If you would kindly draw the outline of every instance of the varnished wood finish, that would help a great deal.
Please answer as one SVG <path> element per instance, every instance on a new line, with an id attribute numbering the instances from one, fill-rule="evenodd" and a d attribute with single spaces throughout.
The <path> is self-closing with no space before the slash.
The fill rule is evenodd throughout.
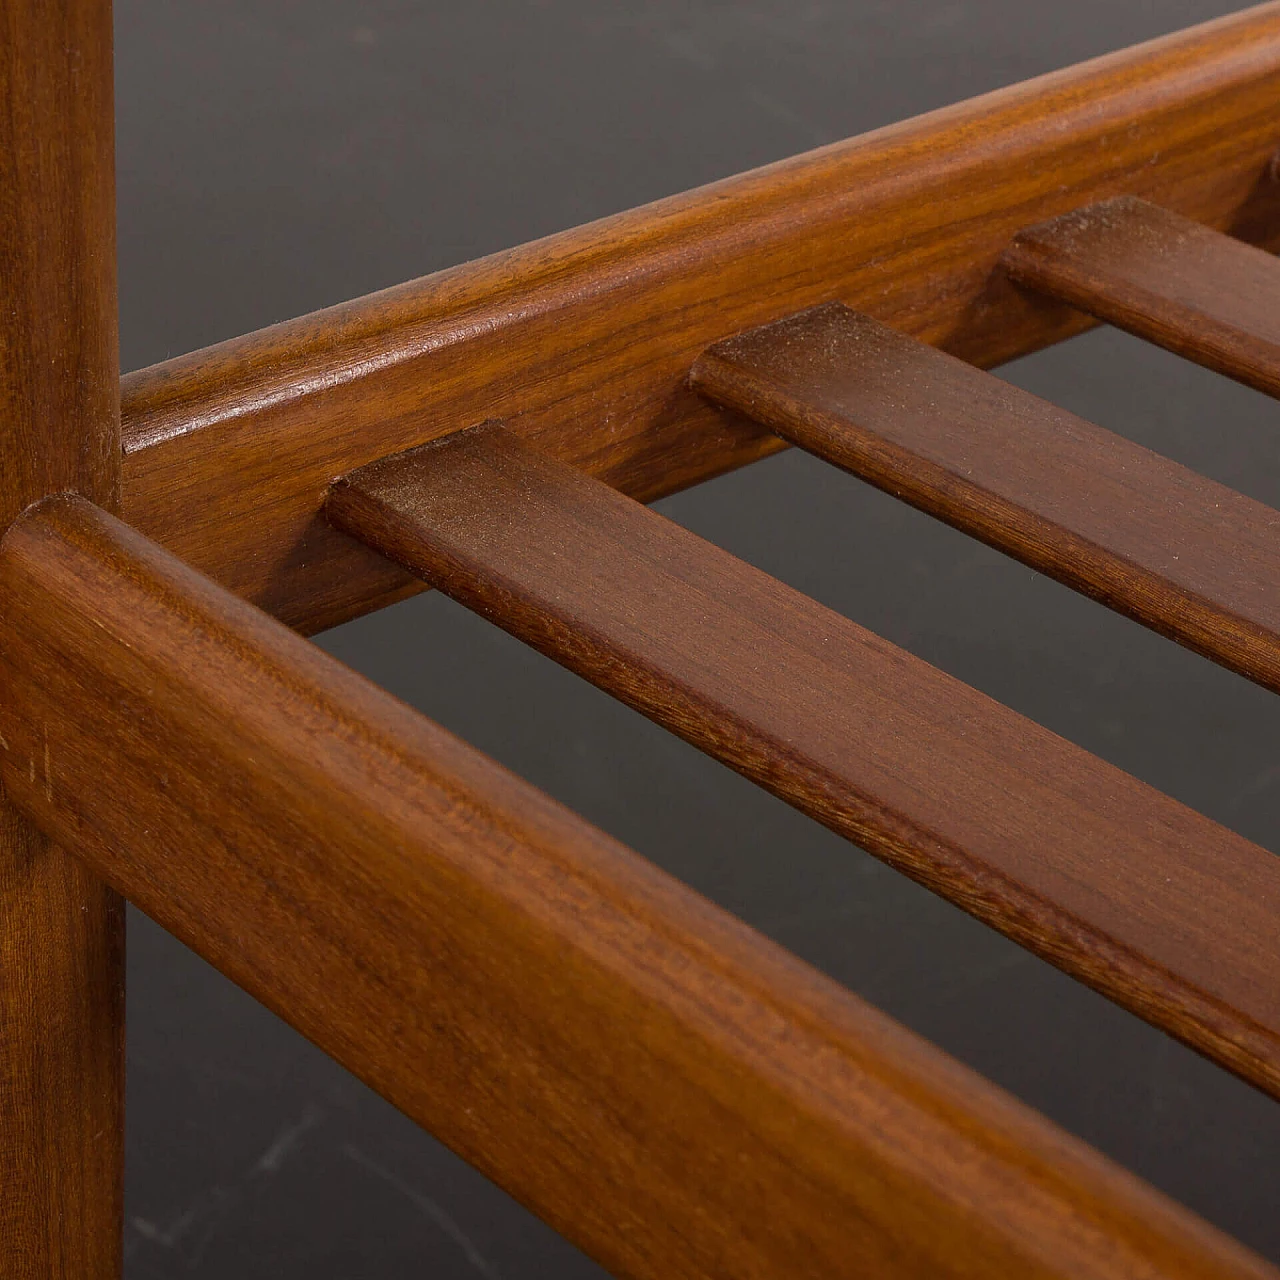
<path id="1" fill-rule="evenodd" d="M 0 11 L 0 532 L 29 503 L 52 491 L 76 489 L 107 505 L 115 502 L 120 468 L 115 270 L 111 9 L 108 0 L 6 0 Z M 118 898 L 42 837 L 0 795 L 0 1273 L 8 1280 L 108 1280 L 120 1270 L 122 1144 L 123 918 Z M 0 593 L 0 616 L 10 615 L 16 604 Z M 58 718 L 76 715 L 74 705 L 57 708 Z"/>
<path id="2" fill-rule="evenodd" d="M 407 568 L 1113 999 L 1280 1098 L 1280 860 L 584 474 L 537 453 L 499 426 L 490 424 L 365 468 L 336 485 L 329 504 L 334 519 Z"/>
<path id="3" fill-rule="evenodd" d="M 1273 1277 L 1272 1269 L 321 652 L 82 500 L 53 497 L 13 526 L 0 548 L 0 593 L 9 604 L 0 633 L 4 785 L 25 811 L 188 943 L 623 1277 L 655 1277 Z"/>
<path id="4" fill-rule="evenodd" d="M 720 343 L 698 359 L 691 384 L 722 405 L 747 413 L 791 442 L 1280 693 L 1280 513 L 840 304 L 829 304 Z"/>
<path id="5" fill-rule="evenodd" d="M 186 560 L 291 624 L 314 631 L 414 590 L 412 579 L 326 525 L 319 512 L 330 479 L 380 457 L 497 415 L 546 453 L 579 466 L 635 497 L 649 499 L 778 449 L 780 441 L 740 416 L 715 411 L 684 386 L 688 367 L 703 348 L 735 332 L 835 297 L 984 366 L 1057 340 L 1087 323 L 1078 312 L 1015 288 L 994 269 L 1016 232 L 1027 225 L 1125 191 L 1272 247 L 1280 246 L 1280 190 L 1268 167 L 1280 141 L 1280 4 L 1273 3 L 647 207 L 141 371 L 124 380 L 125 517 Z"/>
<path id="6" fill-rule="evenodd" d="M 1280 262 L 1269 254 L 1157 205 L 1132 197 L 1121 197 L 1068 213 L 1020 233 L 1003 262 L 1015 280 L 1272 395 L 1280 396 Z"/>

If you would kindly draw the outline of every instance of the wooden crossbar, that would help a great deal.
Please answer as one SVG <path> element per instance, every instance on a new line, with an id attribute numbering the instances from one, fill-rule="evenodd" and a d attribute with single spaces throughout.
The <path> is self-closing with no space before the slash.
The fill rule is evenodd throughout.
<path id="1" fill-rule="evenodd" d="M 1272 4 L 117 379 L 109 2 L 9 0 L 0 49 L 0 905 L 0 1271 L 19 1280 L 118 1280 L 121 1271 L 122 893 L 621 1277 L 859 1276 L 1280 1278 L 1278 1271 L 303 640 L 311 632 L 434 584 L 1248 1081 L 1280 1099 L 1280 860 L 639 505 L 795 442 L 1280 693 L 1280 514 L 1005 384 L 984 369 L 1108 320 L 1256 387 L 1280 395 L 1280 169 L 1280 2 Z"/>
<path id="2" fill-rule="evenodd" d="M 1017 281 L 1272 395 L 1280 394 L 1280 264 L 1274 257 L 1202 224 L 1130 195 L 1080 209 L 1019 234 L 1001 261 Z"/>
<path id="3" fill-rule="evenodd" d="M 1280 693 L 1280 513 L 952 357 L 835 303 L 720 343 L 697 360 L 692 384 L 719 403 L 748 414 L 792 442 L 1271 689 Z"/>
<path id="4" fill-rule="evenodd" d="M 482 427 L 361 470 L 336 486 L 329 506 L 340 524 L 407 568 L 1072 974 L 1280 1097 L 1280 859 L 1200 816 L 579 471 L 548 459 L 497 426 Z"/>

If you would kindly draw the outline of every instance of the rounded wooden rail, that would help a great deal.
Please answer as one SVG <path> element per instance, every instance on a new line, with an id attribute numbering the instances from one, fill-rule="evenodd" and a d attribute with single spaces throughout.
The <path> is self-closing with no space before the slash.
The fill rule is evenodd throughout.
<path id="1" fill-rule="evenodd" d="M 941 1276 L 1262 1280 L 1276 1271 L 284 628 L 84 500 L 50 498 L 19 519 L 0 544 L 0 726 L 4 788 L 30 817 L 191 946 L 622 1277 Z"/>
<path id="2" fill-rule="evenodd" d="M 712 408 L 685 385 L 689 367 L 703 349 L 728 335 L 833 298 L 985 367 L 1076 333 L 1091 320 L 1006 281 L 999 264 L 1017 231 L 1120 192 L 1143 197 L 1197 221 L 1274 249 L 1280 247 L 1280 190 L 1270 166 L 1280 143 L 1280 2 L 1249 10 L 253 334 L 131 374 L 123 380 L 124 518 L 193 565 L 298 629 L 316 631 L 421 589 L 407 573 L 329 526 L 321 512 L 329 481 L 362 465 L 492 417 L 536 447 L 646 501 L 784 447 L 749 419 Z"/>

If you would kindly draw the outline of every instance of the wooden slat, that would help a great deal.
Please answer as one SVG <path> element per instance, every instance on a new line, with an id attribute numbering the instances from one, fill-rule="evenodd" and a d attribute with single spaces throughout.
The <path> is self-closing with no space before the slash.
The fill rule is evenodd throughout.
<path id="1" fill-rule="evenodd" d="M 985 367 L 1042 346 L 1090 324 L 1078 312 L 1013 286 L 994 269 L 1019 228 L 1126 190 L 1211 225 L 1280 248 L 1280 186 L 1267 177 L 1280 142 L 1280 4 L 1270 4 L 1104 58 L 160 365 L 124 379 L 125 518 L 189 562 L 296 627 L 315 631 L 414 590 L 412 579 L 327 525 L 319 513 L 329 479 L 394 452 L 499 415 L 540 448 L 643 500 L 667 493 L 780 448 L 778 440 L 740 416 L 715 411 L 685 387 L 687 369 L 702 349 L 725 336 L 834 297 Z"/>
<path id="2" fill-rule="evenodd" d="M 110 506 L 118 493 L 120 458 L 113 145 L 112 22 L 110 0 L 5 0 L 0 13 L 0 533 L 26 505 L 50 492 L 74 488 Z M 120 1274 L 122 1225 L 123 911 L 117 895 L 35 832 L 0 793 L 0 1274 L 13 1280 L 107 1280 Z M 10 690 L 0 690 L 0 719 L 11 714 Z M 0 594 L 0 616 L 15 607 Z"/>
<path id="3" fill-rule="evenodd" d="M 1020 233 L 1003 260 L 1008 273 L 1019 282 L 1265 392 L 1280 396 L 1280 262 L 1272 255 L 1172 211 L 1133 197 L 1120 197 L 1059 216 Z"/>
<path id="4" fill-rule="evenodd" d="M 1280 513 L 839 304 L 829 304 L 716 345 L 695 362 L 691 383 L 720 404 L 748 413 L 783 437 L 1224 665 L 1280 693 Z"/>
<path id="5" fill-rule="evenodd" d="M 600 483 L 535 451 L 493 424 L 370 466 L 337 484 L 329 501 L 334 520 L 433 584 L 1105 994 L 1280 1098 L 1280 860 Z"/>
<path id="6" fill-rule="evenodd" d="M 1277 1272 L 306 642 L 82 500 L 53 498 L 26 515 L 0 545 L 3 784 L 19 806 L 189 944 L 622 1277 L 948 1276 L 1089 1278 L 1272 1277 Z"/>

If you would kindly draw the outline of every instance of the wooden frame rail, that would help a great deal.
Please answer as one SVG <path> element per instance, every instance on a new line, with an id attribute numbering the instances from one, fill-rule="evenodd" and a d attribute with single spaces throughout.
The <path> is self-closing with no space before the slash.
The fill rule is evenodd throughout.
<path id="1" fill-rule="evenodd" d="M 0 543 L 0 588 L 10 612 L 0 643 L 5 788 L 42 828 L 228 974 L 621 1276 L 813 1275 L 1262 1277 L 1276 1273 L 1230 1242 L 374 686 L 82 499 L 51 498 L 24 515 Z"/>
<path id="2" fill-rule="evenodd" d="M 1267 1265 L 299 637 L 421 589 L 419 574 L 1262 1089 L 1280 1097 L 1280 861 L 636 504 L 796 442 L 1280 692 L 1280 515 L 1003 384 L 981 369 L 1107 320 L 1277 394 L 1280 216 L 1280 3 L 1274 3 L 117 379 L 108 2 L 11 0 L 0 28 L 0 288 L 0 959 L 0 1268 L 6 1276 L 113 1280 L 121 1268 L 122 892 L 620 1276 L 1277 1277 Z"/>
<path id="3" fill-rule="evenodd" d="M 421 589 L 407 574 L 329 526 L 321 514 L 329 481 L 369 462 L 494 417 L 542 449 L 645 501 L 780 449 L 783 442 L 745 418 L 713 409 L 685 385 L 689 368 L 703 349 L 730 334 L 834 298 L 980 365 L 991 366 L 1079 331 L 1089 320 L 1010 284 L 996 268 L 1018 230 L 1116 194 L 1139 195 L 1184 216 L 1274 249 L 1280 248 L 1280 189 L 1270 165 L 1280 146 L 1280 5 L 1271 3 L 649 206 L 146 369 L 123 379 L 124 518 L 201 570 L 290 624 L 310 633 Z"/>

